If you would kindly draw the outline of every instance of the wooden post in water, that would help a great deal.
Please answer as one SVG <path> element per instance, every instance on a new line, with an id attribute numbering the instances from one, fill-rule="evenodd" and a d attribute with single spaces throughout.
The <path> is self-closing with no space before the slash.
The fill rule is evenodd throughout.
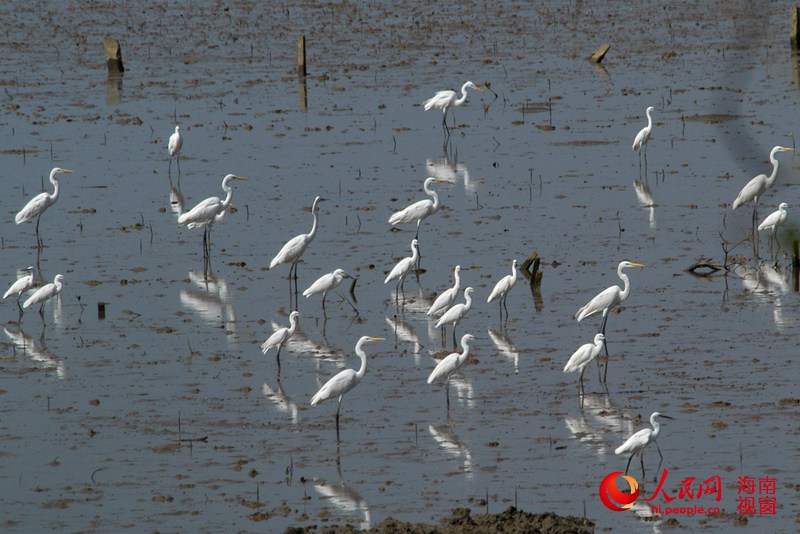
<path id="1" fill-rule="evenodd" d="M 792 50 L 797 51 L 798 49 L 798 35 L 800 32 L 800 7 L 793 7 L 791 13 L 790 41 L 791 46 Z"/>
<path id="2" fill-rule="evenodd" d="M 307 73 L 306 68 L 306 50 L 305 39 L 304 35 L 301 35 L 298 40 L 298 76 L 305 77 Z"/>
<path id="3" fill-rule="evenodd" d="M 599 47 L 590 55 L 588 59 L 592 62 L 597 64 L 601 63 L 606 54 L 610 48 L 610 45 L 606 43 L 607 44 L 603 44 Z"/>
<path id="4" fill-rule="evenodd" d="M 104 43 L 108 72 L 109 76 L 117 76 L 124 73 L 124 66 L 122 60 L 121 47 L 118 40 L 114 39 L 107 35 L 104 39 Z"/>
<path id="5" fill-rule="evenodd" d="M 800 258 L 798 254 L 798 239 L 792 239 L 792 268 L 793 290 L 797 293 L 800 289 Z"/>

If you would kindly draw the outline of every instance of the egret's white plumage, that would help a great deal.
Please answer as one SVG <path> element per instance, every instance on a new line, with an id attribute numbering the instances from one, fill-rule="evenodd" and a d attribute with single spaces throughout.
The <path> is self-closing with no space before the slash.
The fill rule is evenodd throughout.
<path id="1" fill-rule="evenodd" d="M 228 174 L 223 178 L 221 186 L 226 195 L 224 200 L 217 197 L 210 197 L 200 202 L 193 208 L 187 212 L 182 213 L 178 218 L 178 224 L 185 225 L 190 229 L 198 227 L 206 227 L 218 221 L 223 217 L 225 212 L 232 202 L 232 188 L 229 183 L 234 180 L 248 180 L 248 178 L 237 176 L 232 174 Z"/>
<path id="2" fill-rule="evenodd" d="M 778 207 L 779 209 L 766 217 L 758 226 L 758 231 L 761 231 L 765 229 L 770 229 L 773 235 L 777 231 L 777 227 L 783 224 L 786 220 L 788 215 L 786 209 L 789 207 L 787 203 L 781 203 Z"/>
<path id="3" fill-rule="evenodd" d="M 448 110 L 452 107 L 457 107 L 463 105 L 467 99 L 467 89 L 470 88 L 483 93 L 484 89 L 470 81 L 466 81 L 461 88 L 461 97 L 457 99 L 457 93 L 452 90 L 445 90 L 439 91 L 431 98 L 423 102 L 424 109 L 427 111 L 433 109 L 441 109 L 443 112 L 443 125 L 449 133 L 449 129 L 446 124 L 446 117 Z"/>
<path id="4" fill-rule="evenodd" d="M 444 291 L 436 298 L 426 314 L 429 316 L 434 316 L 438 314 L 443 313 L 452 306 L 456 299 L 460 290 L 460 280 L 459 273 L 461 269 L 460 265 L 456 265 L 454 269 L 454 286 Z"/>
<path id="5" fill-rule="evenodd" d="M 439 196 L 436 191 L 430 189 L 431 184 L 436 183 L 448 183 L 448 180 L 438 179 L 434 177 L 429 177 L 425 180 L 423 188 L 425 192 L 432 199 L 424 199 L 410 205 L 402 210 L 398 211 L 391 215 L 388 221 L 392 226 L 399 224 L 412 223 L 416 223 L 417 230 L 416 237 L 418 238 L 419 227 L 422 221 L 429 216 L 437 212 L 440 208 Z"/>
<path id="6" fill-rule="evenodd" d="M 40 311 L 41 315 L 43 312 L 43 307 L 46 301 L 51 299 L 61 293 L 63 286 L 64 275 L 58 274 L 54 277 L 54 282 L 46 284 L 37 290 L 23 303 L 22 307 L 26 309 L 36 304 L 41 304 Z"/>
<path id="7" fill-rule="evenodd" d="M 343 269 L 336 269 L 335 271 L 326 274 L 317 279 L 314 283 L 303 292 L 303 296 L 307 298 L 318 294 L 322 293 L 322 307 L 325 308 L 325 300 L 328 292 L 334 289 L 340 285 L 344 278 L 351 278 Z"/>
<path id="8" fill-rule="evenodd" d="M 470 343 L 475 339 L 473 335 L 469 334 L 463 334 L 461 341 L 461 345 L 463 349 L 462 353 L 455 352 L 450 354 L 437 363 L 434 369 L 427 378 L 427 383 L 430 384 L 437 381 L 445 380 L 449 382 L 451 375 L 465 364 L 468 358 L 470 350 Z"/>
<path id="9" fill-rule="evenodd" d="M 642 264 L 628 261 L 623 261 L 618 264 L 617 273 L 624 284 L 624 290 L 617 285 L 609 287 L 597 295 L 588 303 L 579 309 L 575 316 L 578 322 L 589 316 L 602 312 L 604 318 L 602 332 L 604 333 L 608 312 L 612 308 L 620 304 L 626 300 L 630 292 L 630 285 L 628 276 L 622 270 L 631 267 L 645 267 Z"/>
<path id="10" fill-rule="evenodd" d="M 54 188 L 53 193 L 43 192 L 30 199 L 22 209 L 15 215 L 15 223 L 20 224 L 36 218 L 37 219 L 35 232 L 37 237 L 37 244 L 42 244 L 39 240 L 39 224 L 41 215 L 58 200 L 60 193 L 60 189 L 58 179 L 58 175 L 64 173 L 72 173 L 72 170 L 55 167 L 50 171 L 49 180 Z"/>
<path id="11" fill-rule="evenodd" d="M 634 140 L 632 147 L 633 150 L 638 150 L 642 148 L 649 140 L 651 135 L 653 123 L 652 122 L 651 113 L 655 108 L 651 106 L 646 109 L 647 125 L 638 132 Z"/>
<path id="12" fill-rule="evenodd" d="M 472 287 L 467 287 L 464 291 L 465 302 L 456 304 L 446 311 L 438 320 L 435 325 L 438 328 L 449 324 L 453 324 L 453 332 L 454 344 L 455 342 L 455 333 L 458 322 L 469 312 L 472 304 L 472 299 L 470 295 L 474 290 Z"/>
<path id="13" fill-rule="evenodd" d="M 495 286 L 487 299 L 487 304 L 499 298 L 501 306 L 505 305 L 506 300 L 508 295 L 518 279 L 517 259 L 512 260 L 512 273 L 503 277 Z"/>
<path id="14" fill-rule="evenodd" d="M 276 357 L 280 362 L 280 352 L 283 345 L 293 336 L 296 329 L 299 315 L 299 311 L 292 311 L 289 316 L 290 326 L 277 329 L 274 333 L 270 335 L 266 341 L 260 347 L 263 354 L 266 354 L 270 348 L 277 347 L 277 353 Z"/>
<path id="15" fill-rule="evenodd" d="M 579 383 L 581 394 L 583 391 L 583 375 L 586 367 L 591 361 L 596 359 L 599 354 L 602 350 L 605 340 L 604 334 L 600 333 L 595 335 L 593 343 L 587 343 L 582 345 L 572 354 L 564 368 L 563 372 L 568 373 L 580 371 Z"/>
<path id="16" fill-rule="evenodd" d="M 779 165 L 779 163 L 775 156 L 778 152 L 791 151 L 794 149 L 780 146 L 775 146 L 771 151 L 769 157 L 772 164 L 772 172 L 770 176 L 766 176 L 765 174 L 761 174 L 751 179 L 741 190 L 732 204 L 732 209 L 734 210 L 741 205 L 751 201 L 757 206 L 758 199 L 768 188 L 772 186 L 776 178 Z"/>
<path id="17" fill-rule="evenodd" d="M 180 127 L 176 125 L 174 133 L 170 135 L 168 143 L 168 152 L 171 158 L 174 157 L 178 157 L 182 148 L 183 141 L 182 136 L 180 132 Z"/>
<path id="18" fill-rule="evenodd" d="M 296 269 L 296 264 L 303 254 L 308 246 L 316 236 L 318 224 L 318 203 L 323 200 L 320 196 L 316 196 L 311 208 L 313 219 L 312 227 L 309 233 L 298 235 L 288 241 L 271 261 L 269 265 L 269 270 L 283 263 L 291 263 L 290 273 L 290 277 L 292 270 Z"/>
<path id="19" fill-rule="evenodd" d="M 33 266 L 29 266 L 24 272 L 28 273 L 20 277 L 10 286 L 3 296 L 3 300 L 10 296 L 17 296 L 17 300 L 25 292 L 33 288 L 36 282 L 35 277 L 35 269 Z"/>
<path id="20" fill-rule="evenodd" d="M 615 455 L 626 454 L 631 454 L 626 467 L 625 474 L 627 475 L 631 460 L 636 454 L 643 455 L 644 450 L 652 443 L 655 443 L 660 433 L 660 425 L 657 420 L 658 417 L 673 419 L 669 417 L 658 412 L 654 412 L 649 419 L 653 429 L 647 428 L 640 430 L 631 436 L 621 445 L 615 449 Z M 663 458 L 656 442 L 659 455 L 663 461 Z M 642 470 L 644 475 L 643 456 L 642 458 Z"/>
<path id="21" fill-rule="evenodd" d="M 387 284 L 391 281 L 398 280 L 397 289 L 401 291 L 404 283 L 405 278 L 412 270 L 418 259 L 418 241 L 415 237 L 411 242 L 412 255 L 399 261 L 386 277 L 384 283 Z"/>
<path id="22" fill-rule="evenodd" d="M 362 347 L 367 342 L 381 341 L 385 338 L 363 336 L 358 341 L 355 347 L 355 351 L 361 362 L 360 368 L 357 371 L 353 369 L 346 369 L 341 371 L 328 380 L 312 398 L 310 402 L 311 406 L 315 406 L 319 403 L 331 398 L 338 398 L 338 403 L 336 415 L 337 442 L 339 435 L 339 417 L 342 399 L 345 394 L 357 386 L 364 377 L 367 370 L 367 357 Z"/>

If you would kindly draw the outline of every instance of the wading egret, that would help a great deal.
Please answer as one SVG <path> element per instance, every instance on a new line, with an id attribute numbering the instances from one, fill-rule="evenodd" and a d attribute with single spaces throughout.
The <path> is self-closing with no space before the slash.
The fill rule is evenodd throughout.
<path id="1" fill-rule="evenodd" d="M 779 163 L 775 156 L 778 152 L 791 151 L 794 149 L 780 146 L 775 146 L 771 151 L 769 157 L 772 164 L 772 172 L 770 176 L 766 176 L 765 174 L 761 174 L 751 179 L 741 190 L 732 205 L 732 209 L 734 210 L 741 205 L 753 201 L 754 205 L 754 210 L 757 209 L 758 199 L 768 188 L 772 186 L 776 178 L 779 165 Z M 754 220 L 755 218 L 755 210 L 754 212 Z"/>
<path id="2" fill-rule="evenodd" d="M 437 328 L 442 327 L 448 324 L 453 324 L 453 343 L 456 344 L 456 328 L 459 321 L 467 314 L 471 307 L 472 301 L 470 294 L 475 290 L 471 287 L 467 287 L 464 291 L 465 302 L 456 304 L 454 305 L 439 318 L 435 325 Z"/>
<path id="3" fill-rule="evenodd" d="M 568 373 L 580 371 L 579 384 L 579 394 L 583 395 L 584 391 L 583 382 L 583 377 L 585 369 L 591 361 L 596 359 L 599 354 L 602 350 L 605 340 L 604 334 L 599 333 L 594 336 L 594 342 L 581 345 L 572 355 L 565 366 L 563 372 Z M 598 360 L 598 374 L 600 373 L 599 360 Z M 599 377 L 602 383 L 602 378 Z"/>
<path id="4" fill-rule="evenodd" d="M 437 212 L 440 207 L 439 197 L 436 191 L 430 189 L 431 184 L 436 183 L 449 183 L 447 180 L 428 177 L 425 181 L 423 186 L 425 193 L 433 199 L 423 199 L 391 215 L 388 221 L 392 226 L 399 224 L 412 223 L 416 223 L 416 233 L 415 237 L 418 238 L 419 228 L 422 221 L 429 216 Z"/>
<path id="5" fill-rule="evenodd" d="M 324 200 L 320 196 L 316 196 L 311 208 L 313 219 L 312 227 L 309 233 L 298 235 L 288 241 L 271 261 L 269 265 L 270 270 L 279 265 L 285 263 L 291 263 L 289 278 L 291 284 L 293 271 L 295 280 L 297 279 L 297 263 L 304 253 L 308 245 L 312 242 L 316 235 L 318 224 L 318 203 Z"/>
<path id="6" fill-rule="evenodd" d="M 778 207 L 779 209 L 766 217 L 759 225 L 757 229 L 761 231 L 765 229 L 770 229 L 773 235 L 777 232 L 777 227 L 783 224 L 787 218 L 787 213 L 786 209 L 790 206 L 786 203 L 781 203 Z"/>
<path id="7" fill-rule="evenodd" d="M 277 353 L 276 358 L 279 371 L 280 373 L 280 352 L 284 344 L 293 336 L 296 329 L 299 315 L 299 311 L 292 311 L 289 316 L 290 326 L 277 329 L 260 347 L 263 354 L 266 354 L 270 348 L 277 347 Z"/>
<path id="8" fill-rule="evenodd" d="M 178 217 L 178 224 L 185 225 L 190 229 L 201 227 L 204 229 L 203 238 L 203 247 L 204 259 L 207 260 L 210 255 L 210 236 L 211 226 L 216 222 L 222 219 L 232 200 L 232 187 L 229 185 L 232 180 L 248 180 L 248 178 L 238 176 L 231 174 L 227 174 L 220 185 L 226 194 L 224 201 L 217 197 L 210 197 L 202 201 L 189 211 L 182 214 Z"/>
<path id="9" fill-rule="evenodd" d="M 606 325 L 608 317 L 609 310 L 625 301 L 630 293 L 630 285 L 628 276 L 622 270 L 631 267 L 637 267 L 644 268 L 643 264 L 627 261 L 621 261 L 618 266 L 617 271 L 618 277 L 624 282 L 624 290 L 617 286 L 613 286 L 609 287 L 597 295 L 588 303 L 577 311 L 575 317 L 578 322 L 589 316 L 602 312 L 603 320 L 601 328 L 601 333 L 605 334 Z M 608 365 L 606 363 L 603 382 L 606 381 Z M 606 357 L 608 352 L 607 344 L 605 344 Z"/>
<path id="10" fill-rule="evenodd" d="M 384 338 L 363 336 L 358 341 L 355 347 L 355 353 L 360 358 L 361 364 L 359 370 L 347 369 L 343 370 L 328 380 L 312 398 L 310 402 L 311 406 L 315 406 L 320 403 L 330 398 L 338 397 L 338 403 L 336 415 L 336 425 L 337 443 L 339 440 L 339 421 L 341 404 L 343 396 L 358 385 L 366 374 L 367 366 L 367 357 L 362 347 L 364 343 L 384 340 Z"/>
<path id="11" fill-rule="evenodd" d="M 515 258 L 512 262 L 512 271 L 510 275 L 506 275 L 496 284 L 487 300 L 487 304 L 499 298 L 500 312 L 501 320 L 504 307 L 508 316 L 508 312 L 506 304 L 507 297 L 510 291 L 516 283 L 518 279 L 517 261 Z"/>
<path id="12" fill-rule="evenodd" d="M 432 317 L 441 313 L 443 313 L 452 306 L 456 299 L 460 290 L 460 280 L 459 273 L 461 269 L 460 264 L 454 267 L 454 286 L 442 292 L 435 300 L 427 312 L 427 315 Z"/>
<path id="13" fill-rule="evenodd" d="M 34 197 L 19 211 L 15 217 L 15 223 L 20 224 L 36 218 L 37 219 L 35 231 L 37 242 L 37 246 L 41 247 L 42 243 L 39 238 L 39 224 L 41 215 L 58 200 L 60 191 L 58 179 L 58 174 L 65 173 L 72 173 L 72 170 L 56 167 L 51 170 L 49 177 L 49 181 L 53 184 L 54 189 L 53 194 L 42 192 Z"/>
<path id="14" fill-rule="evenodd" d="M 626 454 L 630 454 L 625 473 L 627 475 L 632 458 L 639 453 L 644 480 L 645 472 L 643 462 L 643 453 L 646 447 L 655 442 L 661 461 L 663 461 L 663 457 L 656 441 L 660 433 L 660 425 L 656 419 L 660 417 L 668 419 L 674 419 L 655 411 L 650 418 L 650 422 L 652 429 L 647 428 L 640 430 L 631 436 L 620 446 L 615 449 L 615 455 Z"/>
<path id="15" fill-rule="evenodd" d="M 412 255 L 399 261 L 385 279 L 384 284 L 388 284 L 391 281 L 398 280 L 396 291 L 396 299 L 397 297 L 397 291 L 402 292 L 405 278 L 412 270 L 418 258 L 418 241 L 415 237 L 411 242 Z"/>
<path id="16" fill-rule="evenodd" d="M 483 93 L 484 89 L 470 81 L 466 81 L 461 88 L 461 97 L 457 99 L 457 93 L 452 90 L 445 90 L 439 91 L 431 98 L 423 102 L 424 108 L 427 111 L 433 109 L 441 109 L 443 113 L 442 123 L 445 130 L 449 135 L 449 129 L 446 123 L 446 119 L 447 113 L 450 107 L 457 107 L 463 105 L 467 99 L 467 89 L 470 88 Z"/>
<path id="17" fill-rule="evenodd" d="M 445 379 L 445 384 L 448 415 L 450 406 L 449 397 L 449 384 L 452 374 L 463 366 L 466 362 L 469 356 L 470 350 L 470 343 L 475 339 L 473 335 L 469 334 L 462 335 L 461 344 L 463 349 L 462 353 L 453 352 L 440 361 L 438 363 L 428 377 L 427 381 L 428 385 Z"/>
<path id="18" fill-rule="evenodd" d="M 21 315 L 22 309 L 20 302 L 20 298 L 23 293 L 33 288 L 36 284 L 35 275 L 35 267 L 30 266 L 23 272 L 28 273 L 18 278 L 8 289 L 3 296 L 3 300 L 11 296 L 16 296 L 16 301 Z"/>
<path id="19" fill-rule="evenodd" d="M 303 292 L 303 296 L 307 298 L 318 294 L 322 293 L 322 309 L 325 310 L 325 300 L 328 292 L 334 289 L 340 285 L 344 278 L 353 278 L 342 269 L 336 269 L 335 271 L 326 274 L 317 279 L 312 285 Z"/>
<path id="20" fill-rule="evenodd" d="M 180 132 L 180 127 L 176 125 L 174 133 L 169 137 L 168 146 L 168 151 L 170 158 L 170 170 L 171 168 L 171 162 L 173 157 L 176 158 L 178 170 L 180 174 L 180 168 L 179 157 L 183 142 L 181 133 Z"/>
<path id="21" fill-rule="evenodd" d="M 636 136 L 632 145 L 632 150 L 639 150 L 647 144 L 650 138 L 652 130 L 652 124 L 651 112 L 654 111 L 654 107 L 651 106 L 646 108 L 647 125 L 638 132 Z"/>
<path id="22" fill-rule="evenodd" d="M 34 292 L 23 304 L 23 308 L 26 309 L 38 303 L 41 303 L 39 313 L 43 318 L 43 308 L 45 303 L 61 293 L 63 286 L 64 275 L 58 274 L 54 277 L 54 282 L 44 285 Z"/>

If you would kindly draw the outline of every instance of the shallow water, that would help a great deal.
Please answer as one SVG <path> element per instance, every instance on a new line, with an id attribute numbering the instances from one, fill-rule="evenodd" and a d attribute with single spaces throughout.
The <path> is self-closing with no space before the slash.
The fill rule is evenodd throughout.
<path id="1" fill-rule="evenodd" d="M 109 5 L 86 10 L 54 3 L 0 6 L 6 21 L 3 130 L 2 269 L 10 286 L 17 269 L 37 263 L 33 224 L 13 225 L 13 215 L 41 186 L 54 164 L 76 171 L 62 179 L 62 196 L 42 219 L 41 275 L 66 277 L 65 293 L 40 316 L 31 310 L 18 325 L 14 302 L 6 302 L 1 383 L 3 526 L 20 530 L 281 530 L 288 526 L 351 522 L 366 528 L 388 516 L 431 523 L 457 505 L 496 512 L 513 504 L 525 510 L 588 516 L 602 528 L 670 530 L 639 502 L 632 514 L 607 511 L 597 496 L 602 477 L 626 464 L 612 452 L 656 410 L 672 415 L 659 440 L 673 495 L 683 477 L 723 477 L 722 517 L 675 516 L 682 528 L 728 530 L 737 515 L 737 475 L 777 478 L 775 517 L 750 517 L 751 529 L 790 532 L 799 514 L 795 480 L 800 464 L 796 442 L 798 297 L 785 256 L 776 272 L 752 253 L 749 207 L 730 212 L 729 204 L 747 179 L 770 168 L 766 156 L 774 144 L 792 146 L 798 86 L 797 61 L 788 51 L 788 2 L 757 8 L 743 1 L 669 9 L 644 1 L 636 11 L 602 3 L 475 3 L 464 8 L 413 2 L 402 8 L 378 1 L 319 5 L 196 2 L 184 9 Z M 289 324 L 288 266 L 265 269 L 284 241 L 311 228 L 310 204 L 321 194 L 320 231 L 299 265 L 299 291 L 338 266 L 358 277 L 353 305 L 345 285 L 328 296 L 326 321 L 318 298 L 300 299 L 300 331 L 282 352 L 280 383 L 273 351 L 263 357 L 258 346 L 275 328 Z M 455 264 L 462 265 L 462 286 L 475 286 L 475 305 L 457 331 L 476 335 L 475 358 L 452 380 L 449 420 L 442 387 L 424 383 L 445 348 L 425 312 L 436 293 L 450 286 Z M 594 337 L 600 320 L 573 321 L 572 316 L 597 291 L 617 281 L 614 268 L 624 258 L 643 262 L 645 269 L 631 269 L 632 297 L 608 321 L 608 394 L 598 384 L 593 364 L 587 370 L 582 411 L 575 376 L 560 373 L 571 352 Z M 164 148 L 177 119 L 185 136 L 179 187 L 187 208 L 219 190 L 227 172 L 251 178 L 234 186 L 234 208 L 212 231 L 212 282 L 203 282 L 201 232 L 178 227 L 169 196 L 179 177 Z M 383 279 L 398 259 L 408 255 L 413 226 L 390 232 L 386 219 L 393 211 L 423 197 L 422 182 L 430 174 L 453 180 L 438 189 L 446 207 L 421 226 L 422 272 L 406 281 L 403 306 Z M 341 444 L 336 446 L 333 401 L 311 408 L 309 398 L 338 369 L 358 365 L 352 347 L 362 334 L 387 338 L 368 346 L 369 374 L 342 403 Z M 465 81 L 489 82 L 496 95 L 471 93 L 444 148 L 439 114 L 423 112 L 419 103 L 436 91 Z M 495 281 L 535 249 L 543 259 L 541 292 L 531 292 L 523 279 L 508 298 L 509 319 L 501 324 L 497 305 L 484 302 Z M 795 156 L 784 153 L 777 182 L 762 201 L 760 216 L 766 215 L 800 183 Z M 648 104 L 656 107 L 645 175 L 630 145 Z M 123 40 L 123 80 L 107 81 L 101 41 L 106 32 Z M 726 248 L 739 266 L 726 275 L 698 278 L 684 271 L 699 258 L 722 262 Z M 308 40 L 307 112 L 302 111 L 295 65 L 296 38 L 303 32 Z M 613 44 L 602 68 L 584 61 L 595 45 Z M 657 452 L 647 449 L 645 493 L 653 492 Z M 798 228 L 791 211 L 784 236 Z"/>

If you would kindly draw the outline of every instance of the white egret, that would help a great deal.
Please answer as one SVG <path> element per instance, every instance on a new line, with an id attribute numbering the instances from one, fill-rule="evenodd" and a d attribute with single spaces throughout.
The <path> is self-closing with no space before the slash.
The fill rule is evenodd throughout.
<path id="1" fill-rule="evenodd" d="M 359 370 L 347 369 L 341 371 L 328 380 L 312 398 L 310 402 L 311 406 L 315 406 L 320 403 L 330 398 L 338 397 L 338 403 L 336 415 L 336 425 L 337 443 L 339 440 L 339 421 L 341 404 L 343 396 L 358 385 L 365 376 L 367 368 L 367 357 L 362 347 L 364 343 L 384 340 L 384 338 L 363 336 L 358 341 L 355 347 L 355 353 L 360 358 L 361 364 Z"/>
<path id="2" fill-rule="evenodd" d="M 303 296 L 307 298 L 322 293 L 322 309 L 325 310 L 325 300 L 328 292 L 339 286 L 345 278 L 353 278 L 342 269 L 336 269 L 335 271 L 326 274 L 317 279 L 312 285 L 303 292 Z"/>
<path id="3" fill-rule="evenodd" d="M 270 270 L 279 265 L 285 263 L 291 263 L 289 278 L 291 284 L 292 272 L 294 272 L 294 277 L 297 281 L 297 263 L 302 256 L 308 246 L 313 240 L 317 233 L 318 221 L 318 203 L 324 200 L 320 196 L 316 196 L 311 209 L 313 218 L 313 222 L 312 227 L 309 233 L 298 235 L 288 241 L 271 261 L 269 265 Z"/>
<path id="4" fill-rule="evenodd" d="M 463 366 L 466 362 L 469 356 L 470 350 L 470 343 L 475 339 L 473 335 L 469 334 L 462 335 L 461 344 L 463 351 L 462 353 L 455 352 L 450 354 L 438 362 L 438 363 L 428 377 L 427 383 L 431 384 L 436 381 L 445 380 L 445 384 L 447 404 L 447 411 L 448 415 L 450 406 L 449 397 L 449 384 L 452 374 Z"/>
<path id="5" fill-rule="evenodd" d="M 643 148 L 648 142 L 650 138 L 652 130 L 653 122 L 652 124 L 651 112 L 654 111 L 654 107 L 651 106 L 646 108 L 647 125 L 638 132 L 636 136 L 632 145 L 632 150 L 639 150 Z"/>
<path id="6" fill-rule="evenodd" d="M 456 328 L 459 321 L 467 314 L 471 307 L 472 301 L 470 294 L 475 290 L 471 287 L 467 287 L 464 291 L 465 302 L 456 304 L 454 305 L 439 318 L 435 325 L 437 328 L 452 323 L 453 325 L 453 343 L 456 344 Z"/>
<path id="7" fill-rule="evenodd" d="M 563 372 L 568 373 L 580 371 L 579 384 L 579 394 L 584 395 L 583 378 L 585 369 L 591 361 L 596 359 L 604 346 L 605 338 L 604 334 L 599 333 L 594 336 L 594 342 L 581 345 L 572 355 L 565 366 Z M 598 375 L 600 371 L 598 359 Z M 599 377 L 602 383 L 602 378 Z"/>
<path id="8" fill-rule="evenodd" d="M 431 98 L 423 102 L 424 108 L 427 111 L 431 109 L 441 109 L 443 113 L 442 122 L 447 134 L 449 135 L 449 129 L 446 122 L 447 113 L 450 107 L 457 107 L 463 105 L 467 99 L 467 94 L 466 90 L 470 88 L 483 93 L 484 89 L 470 81 L 466 81 L 461 88 L 461 97 L 457 99 L 457 93 L 452 90 L 445 90 L 439 91 Z"/>
<path id="9" fill-rule="evenodd" d="M 673 418 L 655 411 L 650 418 L 650 422 L 652 429 L 647 428 L 640 430 L 631 436 L 620 446 L 615 449 L 615 455 L 626 454 L 631 453 L 625 471 L 626 476 L 632 459 L 637 454 L 639 454 L 642 468 L 643 478 L 645 478 L 645 472 L 643 462 L 643 452 L 651 443 L 655 443 L 662 462 L 663 456 L 656 441 L 660 433 L 660 425 L 657 420 L 658 416 L 668 419 L 673 419 Z"/>
<path id="10" fill-rule="evenodd" d="M 429 177 L 425 180 L 423 188 L 425 192 L 432 199 L 424 199 L 408 206 L 402 210 L 398 211 L 391 215 L 388 221 L 392 226 L 399 224 L 412 223 L 416 223 L 416 234 L 414 237 L 418 239 L 419 228 L 422 221 L 429 216 L 437 212 L 440 208 L 439 196 L 436 191 L 430 189 L 431 184 L 436 183 L 449 183 L 448 180 L 440 179 L 433 177 Z"/>
<path id="11" fill-rule="evenodd" d="M 232 201 L 232 187 L 229 185 L 232 180 L 249 180 L 244 177 L 228 174 L 223 179 L 221 185 L 226 194 L 224 201 L 217 197 L 210 197 L 202 201 L 189 211 L 184 213 L 179 216 L 177 222 L 181 225 L 186 225 L 190 229 L 198 227 L 204 228 L 203 238 L 204 260 L 208 260 L 210 253 L 210 234 L 211 226 L 216 222 L 222 219 L 225 213 Z"/>
<path id="12" fill-rule="evenodd" d="M 415 237 L 411 242 L 412 255 L 399 261 L 386 277 L 384 284 L 388 284 L 391 281 L 398 280 L 396 291 L 396 299 L 398 291 L 402 292 L 405 278 L 412 270 L 418 258 L 418 241 Z"/>
<path id="13" fill-rule="evenodd" d="M 732 209 L 734 210 L 741 205 L 753 201 L 754 205 L 754 221 L 755 219 L 755 210 L 757 209 L 758 199 L 768 188 L 772 186 L 776 178 L 779 165 L 779 163 L 775 156 L 778 152 L 791 151 L 794 149 L 780 146 L 775 146 L 771 151 L 769 157 L 772 164 L 772 172 L 769 177 L 764 174 L 760 174 L 749 181 L 741 190 L 732 204 Z"/>
<path id="14" fill-rule="evenodd" d="M 515 258 L 512 262 L 512 273 L 503 277 L 495 286 L 487 299 L 487 304 L 499 298 L 500 311 L 501 321 L 502 317 L 503 308 L 505 308 L 507 317 L 508 313 L 506 303 L 507 297 L 509 293 L 518 280 L 517 260 Z"/>
<path id="15" fill-rule="evenodd" d="M 33 288 L 36 284 L 35 273 L 35 269 L 32 265 L 23 270 L 26 274 L 18 278 L 8 289 L 3 296 L 3 300 L 11 296 L 16 296 L 17 305 L 21 315 L 22 309 L 20 302 L 20 298 L 23 293 Z"/>
<path id="16" fill-rule="evenodd" d="M 170 158 L 169 162 L 170 164 L 170 171 L 171 169 L 171 162 L 173 157 L 176 158 L 179 176 L 180 176 L 180 168 L 179 157 L 182 146 L 183 141 L 182 136 L 180 132 L 180 127 L 176 125 L 174 133 L 169 137 L 168 146 L 168 151 Z"/>
<path id="17" fill-rule="evenodd" d="M 38 303 L 41 303 L 39 313 L 43 318 L 43 312 L 44 304 L 49 300 L 55 297 L 61 293 L 63 286 L 64 275 L 58 274 L 54 277 L 54 282 L 46 284 L 37 290 L 24 302 L 22 307 L 26 309 Z"/>
<path id="18" fill-rule="evenodd" d="M 276 358 L 280 377 L 280 352 L 283 345 L 294 335 L 297 325 L 299 315 L 299 311 L 292 311 L 289 316 L 290 326 L 277 329 L 260 347 L 263 354 L 266 354 L 270 348 L 277 347 L 277 353 Z"/>
<path id="19" fill-rule="evenodd" d="M 72 170 L 55 167 L 51 171 L 49 178 L 54 188 L 53 194 L 43 192 L 30 199 L 26 205 L 19 211 L 15 217 L 15 223 L 20 224 L 36 218 L 37 219 L 35 231 L 37 242 L 37 246 L 41 247 L 42 243 L 39 238 L 39 228 L 40 218 L 43 213 L 59 199 L 60 189 L 57 175 L 64 173 L 72 173 Z"/>
<path id="20" fill-rule="evenodd" d="M 426 314 L 427 315 L 432 317 L 444 312 L 452 306 L 456 299 L 460 290 L 460 280 L 459 273 L 461 269 L 460 265 L 456 265 L 454 269 L 454 286 L 442 292 L 435 300 L 429 309 Z"/>
<path id="21" fill-rule="evenodd" d="M 759 225 L 757 229 L 761 231 L 765 229 L 770 229 L 772 232 L 773 237 L 777 231 L 777 227 L 783 224 L 787 218 L 787 213 L 786 209 L 790 206 L 786 203 L 781 203 L 778 207 L 779 209 L 766 217 Z"/>

